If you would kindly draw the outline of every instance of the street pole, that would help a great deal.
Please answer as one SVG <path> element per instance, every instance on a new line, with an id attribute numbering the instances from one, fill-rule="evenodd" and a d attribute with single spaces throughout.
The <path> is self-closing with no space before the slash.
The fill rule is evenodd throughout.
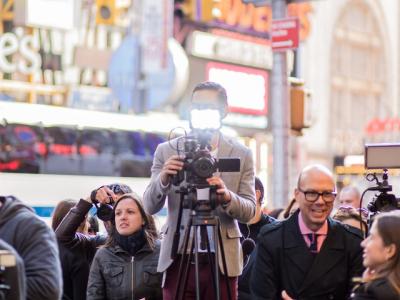
<path id="1" fill-rule="evenodd" d="M 289 147 L 290 113 L 290 108 L 288 88 L 288 81 L 287 68 L 286 51 L 273 52 L 273 66 L 271 83 L 272 109 L 272 117 L 273 149 L 273 178 L 272 182 L 273 186 L 273 199 L 274 207 L 278 208 L 287 206 L 289 198 Z M 285 0 L 272 0 L 272 9 L 273 19 L 280 19 L 286 17 L 287 4 Z"/>

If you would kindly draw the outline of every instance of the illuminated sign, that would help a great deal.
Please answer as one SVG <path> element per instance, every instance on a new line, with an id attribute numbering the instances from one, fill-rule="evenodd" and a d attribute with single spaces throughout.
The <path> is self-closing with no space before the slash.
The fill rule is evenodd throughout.
<path id="1" fill-rule="evenodd" d="M 229 111 L 245 114 L 258 115 L 264 115 L 267 113 L 268 89 L 268 73 L 265 71 L 249 68 L 219 63 L 209 62 L 206 67 L 207 80 L 218 82 L 227 89 Z"/>
<path id="2" fill-rule="evenodd" d="M 39 71 L 41 66 L 41 58 L 38 52 L 38 46 L 35 39 L 30 35 L 15 34 L 8 32 L 0 35 L 0 72 L 10 73 L 19 72 L 26 75 L 34 73 L 35 71 Z M 12 55 L 18 53 L 21 55 L 18 59 L 13 59 Z"/>
<path id="3" fill-rule="evenodd" d="M 184 3 L 184 14 L 194 21 L 208 23 L 214 26 L 219 26 L 228 29 L 237 30 L 239 29 L 243 32 L 249 32 L 268 35 L 268 39 L 271 31 L 272 21 L 272 10 L 270 6 L 255 7 L 256 5 L 243 3 L 243 0 L 221 0 L 217 1 L 211 0 L 189 0 Z M 300 40 L 303 41 L 308 37 L 311 29 L 311 24 L 309 18 L 309 14 L 313 11 L 311 3 L 292 3 L 288 5 L 288 17 L 298 17 L 300 21 Z"/>
<path id="4" fill-rule="evenodd" d="M 15 24 L 23 26 L 40 27 L 54 28 L 66 30 L 70 30 L 74 28 L 74 23 L 80 4 L 77 0 L 19 0 L 14 2 L 15 18 Z"/>
<path id="5" fill-rule="evenodd" d="M 242 40 L 199 31 L 194 31 L 191 35 L 188 41 L 188 51 L 191 55 L 208 59 L 234 63 L 266 69 L 272 69 L 272 54 L 271 47 L 265 43 L 264 44 L 247 41 Z"/>

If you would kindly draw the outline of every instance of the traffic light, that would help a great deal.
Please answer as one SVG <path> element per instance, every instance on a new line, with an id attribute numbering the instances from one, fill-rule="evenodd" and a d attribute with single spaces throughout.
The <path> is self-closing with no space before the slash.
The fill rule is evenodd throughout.
<path id="1" fill-rule="evenodd" d="M 290 87 L 290 112 L 291 128 L 296 134 L 301 135 L 302 129 L 311 127 L 311 94 L 309 90 L 305 89 L 304 85 L 304 81 L 297 78 L 289 77 Z"/>
<path id="2" fill-rule="evenodd" d="M 213 12 L 216 0 L 204 0 L 200 1 L 196 0 L 175 0 L 175 13 L 177 13 L 183 17 L 192 21 L 199 22 L 204 22 L 204 23 L 212 21 L 214 19 Z"/>
<path id="3" fill-rule="evenodd" d="M 116 13 L 115 0 L 96 0 L 96 24 L 109 25 L 113 25 L 115 22 L 116 17 Z"/>

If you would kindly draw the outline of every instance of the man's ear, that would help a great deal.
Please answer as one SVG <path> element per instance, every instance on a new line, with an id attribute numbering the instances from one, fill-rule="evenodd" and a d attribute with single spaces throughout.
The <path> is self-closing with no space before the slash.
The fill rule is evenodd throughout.
<path id="1" fill-rule="evenodd" d="M 260 202 L 259 199 L 261 197 L 261 193 L 260 190 L 255 190 L 256 202 L 259 203 Z"/>
<path id="2" fill-rule="evenodd" d="M 227 116 L 228 112 L 228 107 L 229 106 L 225 105 L 224 106 L 220 108 L 221 120 L 225 118 Z"/>

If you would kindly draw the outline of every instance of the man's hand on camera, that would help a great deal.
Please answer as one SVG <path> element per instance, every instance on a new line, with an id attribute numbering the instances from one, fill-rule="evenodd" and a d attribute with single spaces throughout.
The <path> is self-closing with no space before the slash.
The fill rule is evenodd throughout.
<path id="1" fill-rule="evenodd" d="M 228 204 L 231 200 L 231 194 L 225 185 L 225 184 L 221 178 L 216 176 L 214 176 L 212 177 L 207 179 L 208 184 L 216 186 L 217 189 L 216 192 L 218 196 L 219 200 L 221 200 L 226 204 Z"/>
<path id="2" fill-rule="evenodd" d="M 163 186 L 168 186 L 170 182 L 172 176 L 177 174 L 178 171 L 182 170 L 184 165 L 183 161 L 181 161 L 185 158 L 182 156 L 176 155 L 172 155 L 164 164 L 162 170 L 160 174 L 161 182 Z"/>

